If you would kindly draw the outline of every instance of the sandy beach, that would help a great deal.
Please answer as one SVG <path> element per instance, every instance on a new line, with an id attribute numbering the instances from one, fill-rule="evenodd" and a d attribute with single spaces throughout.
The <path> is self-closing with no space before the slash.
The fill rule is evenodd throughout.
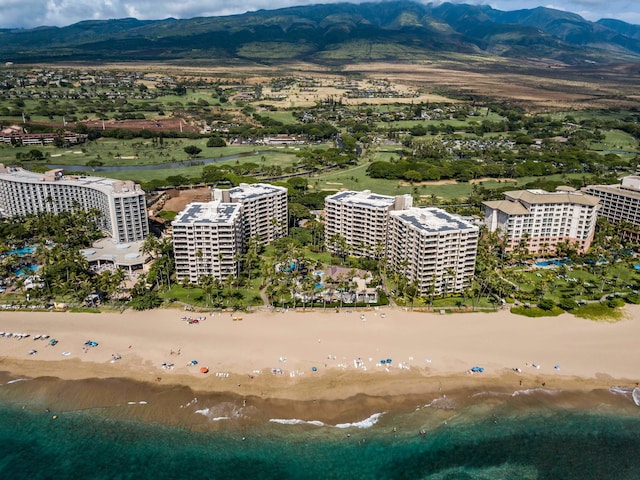
<path id="1" fill-rule="evenodd" d="M 513 315 L 507 310 L 490 313 L 466 313 L 442 315 L 396 309 L 288 312 L 224 313 L 205 314 L 168 309 L 141 312 L 127 311 L 119 313 L 5 312 L 0 313 L 0 332 L 13 332 L 13 338 L 0 337 L 0 370 L 15 376 L 41 377 L 48 376 L 69 380 L 97 378 L 123 378 L 166 385 L 184 385 L 196 391 L 229 392 L 296 400 L 347 398 L 362 393 L 373 395 L 411 394 L 434 388 L 434 379 L 461 385 L 495 379 L 512 384 L 523 380 L 528 384 L 607 386 L 614 384 L 634 385 L 639 379 L 640 351 L 636 346 L 640 333 L 640 307 L 626 306 L 626 320 L 614 323 L 588 321 L 567 314 L 549 318 L 529 318 Z M 482 373 L 469 374 L 472 366 L 483 367 Z M 22 339 L 15 338 L 16 333 L 30 335 Z M 47 340 L 33 338 L 38 335 L 48 335 Z M 86 346 L 87 341 L 97 342 L 98 346 Z"/>

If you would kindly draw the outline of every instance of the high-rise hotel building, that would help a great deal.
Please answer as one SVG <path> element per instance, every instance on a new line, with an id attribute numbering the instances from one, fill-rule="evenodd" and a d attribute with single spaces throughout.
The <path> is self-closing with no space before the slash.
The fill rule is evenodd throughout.
<path id="1" fill-rule="evenodd" d="M 505 200 L 483 202 L 485 209 L 485 223 L 489 231 L 493 232 L 498 230 L 505 236 L 507 252 L 521 245 L 531 254 L 552 253 L 559 242 L 567 242 L 573 245 L 579 253 L 585 253 L 589 248 L 594 237 L 599 202 L 598 198 L 569 188 L 553 192 L 536 189 L 505 192 Z"/>
<path id="2" fill-rule="evenodd" d="M 623 178 L 621 184 L 617 185 L 591 185 L 583 188 L 583 191 L 588 194 L 599 198 L 600 204 L 598 215 L 606 218 L 609 222 L 614 223 L 627 222 L 636 226 L 640 226 L 640 176 L 628 176 Z"/>
<path id="3" fill-rule="evenodd" d="M 325 198 L 325 240 L 330 251 L 337 251 L 330 238 L 339 234 L 345 241 L 350 254 L 356 256 L 386 257 L 386 263 L 395 271 L 401 273 L 417 285 L 419 294 L 460 292 L 469 285 L 474 274 L 479 228 L 459 217 L 437 208 L 413 208 L 411 195 L 390 196 L 374 194 L 369 191 L 343 191 Z"/>
<path id="4" fill-rule="evenodd" d="M 217 279 L 223 280 L 230 276 L 236 277 L 239 272 L 240 263 L 239 256 L 243 247 L 243 240 L 242 205 L 235 203 L 224 203 L 217 201 L 210 202 L 195 202 L 190 204 L 181 212 L 175 218 L 172 222 L 173 232 L 173 241 L 176 275 L 178 280 L 188 279 L 192 283 L 198 283 L 202 276 L 210 276 Z"/>
<path id="5" fill-rule="evenodd" d="M 448 213 L 440 208 L 413 208 L 391 211 L 389 215 L 387 254 L 387 264 L 395 271 L 402 273 L 409 282 L 414 282 L 420 295 L 460 292 L 469 286 L 474 275 L 479 233 L 478 227 L 458 216 Z"/>
<path id="6" fill-rule="evenodd" d="M 363 191 L 342 191 L 326 197 L 324 210 L 325 222 L 325 242 L 329 251 L 337 253 L 337 247 L 331 241 L 337 234 L 346 241 L 348 253 L 355 256 L 381 257 L 386 247 L 389 212 L 408 208 L 412 206 L 412 199 L 410 195 L 391 196 L 376 194 L 368 190 Z"/>
<path id="7" fill-rule="evenodd" d="M 14 167 L 6 167 L 0 163 L 0 215 L 10 217 L 45 212 L 58 213 L 79 208 L 86 210 L 95 209 L 102 214 L 97 220 L 98 226 L 119 243 L 142 241 L 149 233 L 149 229 L 144 191 L 135 182 L 80 175 L 66 176 L 62 170 L 52 170 L 45 173 L 37 173 Z"/>
<path id="8" fill-rule="evenodd" d="M 204 275 L 223 280 L 230 275 L 237 276 L 241 265 L 240 258 L 250 238 L 258 238 L 261 244 L 265 245 L 287 234 L 288 213 L 287 188 L 266 184 L 242 184 L 229 190 L 213 189 L 213 201 L 204 203 L 191 203 L 172 221 L 174 251 L 177 279 L 187 279 L 192 283 L 198 283 L 199 279 Z"/>
<path id="9" fill-rule="evenodd" d="M 261 244 L 265 245 L 287 235 L 288 229 L 288 218 L 287 189 L 283 187 L 260 183 L 252 184 L 243 183 L 228 190 L 220 189 L 213 189 L 213 199 L 221 202 L 242 204 L 243 208 L 244 231 L 245 241 L 253 237 L 258 238 Z"/>

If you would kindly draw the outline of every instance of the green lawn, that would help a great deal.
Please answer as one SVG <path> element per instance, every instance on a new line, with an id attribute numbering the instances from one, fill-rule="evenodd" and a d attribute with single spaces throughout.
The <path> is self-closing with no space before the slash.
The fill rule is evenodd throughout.
<path id="1" fill-rule="evenodd" d="M 626 262 L 622 261 L 600 267 L 595 271 L 593 267 L 578 265 L 571 265 L 566 270 L 566 279 L 562 268 L 541 268 L 530 270 L 524 270 L 520 267 L 503 270 L 504 277 L 519 285 L 519 291 L 525 295 L 531 295 L 530 303 L 536 303 L 538 299 L 534 297 L 539 293 L 544 298 L 552 300 L 557 303 L 564 298 L 573 300 L 577 302 L 581 300 L 598 300 L 604 296 L 615 292 L 628 293 L 635 289 L 640 281 L 640 274 L 633 267 L 633 262 Z"/>
<path id="2" fill-rule="evenodd" d="M 335 191 L 343 189 L 354 190 L 370 190 L 376 193 L 390 195 L 412 194 L 416 193 L 421 196 L 423 203 L 430 203 L 432 196 L 448 201 L 455 199 L 465 199 L 472 193 L 473 183 L 459 183 L 454 181 L 450 183 L 422 183 L 413 185 L 401 180 L 372 179 L 366 175 L 368 164 L 363 164 L 358 166 L 312 177 L 310 183 L 314 189 L 321 191 Z M 539 179 L 539 177 L 523 177 L 512 181 L 497 179 L 489 179 L 479 183 L 487 190 L 508 187 L 516 189 L 528 183 Z M 559 174 L 543 177 L 548 180 L 561 180 L 565 178 L 581 178 L 585 175 L 576 173 L 564 175 Z M 384 156 L 393 156 L 392 152 L 383 152 Z"/>
<path id="3" fill-rule="evenodd" d="M 615 153 L 616 151 L 633 152 L 638 152 L 638 141 L 631 135 L 620 130 L 604 130 L 605 137 L 604 141 L 590 144 L 590 148 L 597 151 L 612 151 Z"/>
<path id="4" fill-rule="evenodd" d="M 265 110 L 267 111 L 262 111 L 258 112 L 260 116 L 265 116 L 270 118 L 281 122 L 286 125 L 299 123 L 296 118 L 293 117 L 293 112 L 284 110 L 282 111 L 271 111 Z"/>

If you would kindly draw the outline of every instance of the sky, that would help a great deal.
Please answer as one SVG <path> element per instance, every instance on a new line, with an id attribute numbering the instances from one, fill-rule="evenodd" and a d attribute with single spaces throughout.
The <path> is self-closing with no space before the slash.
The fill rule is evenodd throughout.
<path id="1" fill-rule="evenodd" d="M 0 28 L 30 28 L 40 26 L 64 26 L 83 20 L 101 20 L 130 17 L 139 19 L 190 18 L 201 16 L 219 16 L 236 14 L 263 9 L 272 9 L 321 3 L 338 3 L 346 0 L 250 0 L 234 2 L 227 0 L 0 0 Z M 449 0 L 453 3 L 487 4 L 499 10 L 515 10 L 540 6 L 573 12 L 593 21 L 603 18 L 613 18 L 640 25 L 640 0 L 546 0 L 552 3 L 538 0 Z M 362 3 L 362 0 L 350 0 L 351 3 Z M 430 3 L 425 0 L 421 3 Z"/>

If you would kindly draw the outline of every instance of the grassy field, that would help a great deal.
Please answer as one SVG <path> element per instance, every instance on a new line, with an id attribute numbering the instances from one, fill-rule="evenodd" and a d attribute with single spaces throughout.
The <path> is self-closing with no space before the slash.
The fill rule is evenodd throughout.
<path id="1" fill-rule="evenodd" d="M 274 120 L 279 121 L 286 125 L 299 123 L 296 118 L 293 117 L 293 112 L 284 110 L 286 111 L 260 111 L 259 115 L 263 116 L 268 117 Z"/>
<path id="2" fill-rule="evenodd" d="M 117 172 L 98 172 L 94 174 L 111 178 L 134 180 L 138 182 L 166 178 L 170 176 L 181 175 L 192 178 L 199 178 L 204 165 L 187 166 L 189 158 L 182 148 L 188 145 L 197 145 L 203 150 L 193 163 L 206 159 L 258 152 L 265 153 L 247 157 L 216 162 L 215 165 L 236 165 L 250 162 L 265 166 L 278 165 L 283 168 L 291 166 L 297 162 L 296 154 L 300 148 L 264 147 L 246 145 L 211 148 L 206 147 L 206 139 L 200 140 L 177 139 L 166 140 L 163 148 L 155 147 L 151 141 L 128 141 L 102 138 L 97 141 L 69 149 L 61 149 L 51 146 L 35 148 L 50 156 L 42 161 L 25 163 L 25 168 L 35 165 L 62 165 L 72 172 L 74 164 L 85 166 L 92 161 L 99 161 L 105 167 L 158 165 L 176 162 L 186 162 L 184 167 L 148 170 L 129 170 Z M 0 163 L 11 164 L 16 162 L 16 154 L 26 154 L 36 147 L 13 147 L 2 145 L 0 149 Z"/>
<path id="3" fill-rule="evenodd" d="M 623 152 L 633 152 L 633 154 L 640 152 L 638 145 L 638 141 L 631 135 L 620 130 L 607 130 L 602 132 L 605 134 L 605 139 L 601 142 L 595 143 L 591 143 L 590 147 L 592 150 L 605 152 L 610 151 L 614 153 Z"/>
<path id="4" fill-rule="evenodd" d="M 421 202 L 428 204 L 435 198 L 448 201 L 455 199 L 463 200 L 471 194 L 473 187 L 473 183 L 460 183 L 455 181 L 423 182 L 412 185 L 402 180 L 373 179 L 366 175 L 368 164 L 364 164 L 356 167 L 312 177 L 309 182 L 312 187 L 319 191 L 334 191 L 343 189 L 352 190 L 370 190 L 377 193 L 388 195 L 415 194 L 422 198 Z M 538 177 L 524 177 L 511 180 L 501 179 L 488 179 L 477 182 L 487 189 L 503 188 L 507 185 L 515 189 L 538 179 Z M 543 177 L 547 180 L 561 180 L 567 178 L 582 178 L 583 174 L 552 175 Z M 385 151 L 386 157 L 395 155 Z"/>
<path id="5" fill-rule="evenodd" d="M 564 299 L 570 299 L 577 302 L 582 300 L 589 301 L 598 300 L 607 295 L 615 293 L 628 293 L 637 288 L 640 283 L 640 273 L 632 267 L 634 262 L 621 261 L 603 266 L 603 272 L 595 272 L 592 267 L 580 265 L 569 265 L 565 267 L 549 268 L 539 268 L 531 270 L 524 270 L 520 267 L 504 271 L 505 277 L 519 286 L 518 290 L 522 293 L 549 299 L 556 303 Z"/>

